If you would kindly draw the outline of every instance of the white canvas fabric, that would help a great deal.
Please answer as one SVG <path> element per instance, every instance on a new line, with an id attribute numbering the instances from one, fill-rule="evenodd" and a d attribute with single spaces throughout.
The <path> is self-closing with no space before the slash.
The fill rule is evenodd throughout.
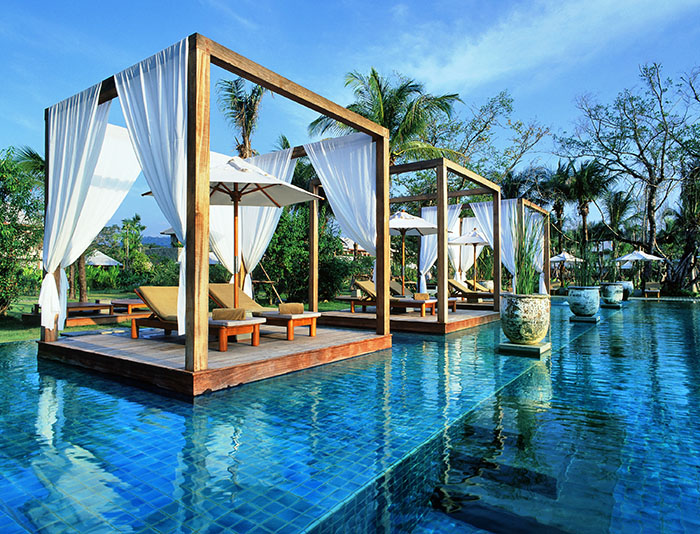
<path id="1" fill-rule="evenodd" d="M 419 292 L 427 292 L 427 280 L 426 276 L 428 272 L 432 267 L 437 259 L 437 234 L 421 236 L 419 263 Z M 462 208 L 462 204 L 455 204 L 453 205 L 448 205 L 447 214 L 447 230 L 456 236 L 459 232 L 459 217 Z M 437 224 L 437 206 L 430 206 L 421 208 L 421 217 L 433 224 Z M 452 247 L 448 247 L 448 255 Z"/>
<path id="2" fill-rule="evenodd" d="M 526 210 L 524 216 L 527 224 L 536 231 L 537 247 L 535 258 L 535 270 L 540 273 L 539 280 L 539 294 L 546 294 L 547 292 L 543 267 L 544 263 L 544 227 L 543 229 L 544 220 L 543 215 L 534 212 L 530 210 Z"/>
<path id="3" fill-rule="evenodd" d="M 323 187 L 324 192 L 343 233 L 361 246 L 372 256 L 376 256 L 376 147 L 371 137 L 363 133 L 355 134 L 303 145 Z"/>
<path id="4" fill-rule="evenodd" d="M 239 206 L 239 251 L 247 273 L 244 284 L 244 292 L 253 297 L 251 274 L 263 256 L 275 231 L 282 212 L 282 208 L 251 206 Z M 230 272 L 234 273 L 233 206 L 210 206 L 210 242 L 212 250 L 220 261 Z M 291 183 L 295 166 L 291 159 L 292 148 L 253 157 L 246 160 L 266 172 L 287 183 Z M 212 162 L 220 157 L 228 158 L 228 156 L 212 153 Z"/>
<path id="5" fill-rule="evenodd" d="M 63 269 L 82 253 L 74 243 L 74 236 L 91 230 L 78 227 L 78 223 L 83 210 L 101 210 L 101 206 L 86 206 L 86 200 L 105 136 L 110 105 L 106 103 L 98 106 L 100 83 L 82 92 L 49 108 L 48 113 L 49 142 L 48 157 L 49 178 L 43 247 L 43 265 L 47 273 L 43 280 L 39 300 L 42 311 L 41 324 L 44 328 L 54 329 L 54 317 L 58 314 L 58 328 L 63 329 L 65 324 L 68 282 Z M 55 285 L 55 271 L 60 268 L 60 288 Z"/>
<path id="6" fill-rule="evenodd" d="M 474 247 L 469 245 L 464 246 L 449 246 L 450 256 L 450 261 L 456 273 L 455 277 L 461 282 L 464 282 L 466 278 L 466 273 L 472 266 L 474 262 Z M 477 226 L 477 222 L 475 217 L 462 218 L 462 235 L 466 235 L 473 231 Z M 483 245 L 476 246 L 476 258 L 478 259 L 484 247 Z M 460 260 L 461 262 L 461 273 L 460 270 Z"/>
<path id="7" fill-rule="evenodd" d="M 181 243 L 186 243 L 186 218 L 187 196 L 186 172 L 187 162 L 186 153 L 187 131 L 187 67 L 188 45 L 186 39 L 115 75 L 116 85 L 129 135 L 137 157 L 147 182 L 160 209 Z M 185 262 L 181 262 L 180 269 L 178 304 L 178 332 L 181 336 L 185 331 Z"/>

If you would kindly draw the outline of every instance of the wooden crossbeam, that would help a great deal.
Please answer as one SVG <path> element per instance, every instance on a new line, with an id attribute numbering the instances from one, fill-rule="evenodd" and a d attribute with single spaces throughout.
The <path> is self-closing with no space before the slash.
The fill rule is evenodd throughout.
<path id="1" fill-rule="evenodd" d="M 430 194 L 396 197 L 390 198 L 390 203 L 394 204 L 397 203 L 418 202 L 432 200 L 437 200 L 438 197 L 436 193 L 430 193 Z M 468 196 L 482 195 L 485 194 L 493 195 L 495 191 L 485 188 L 474 188 L 465 190 L 453 191 L 447 193 L 448 198 L 456 198 Z"/>

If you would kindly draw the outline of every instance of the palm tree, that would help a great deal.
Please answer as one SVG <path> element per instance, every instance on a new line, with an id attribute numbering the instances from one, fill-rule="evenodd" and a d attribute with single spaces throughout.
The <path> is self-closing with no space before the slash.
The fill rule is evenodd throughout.
<path id="1" fill-rule="evenodd" d="M 571 199 L 576 202 L 578 212 L 581 217 L 582 224 L 581 239 L 583 251 L 587 250 L 588 240 L 588 228 L 587 221 L 589 213 L 589 204 L 606 192 L 614 180 L 614 176 L 608 173 L 606 169 L 596 160 L 590 160 L 580 164 L 577 170 L 573 161 L 571 164 L 570 186 Z"/>
<path id="2" fill-rule="evenodd" d="M 556 219 L 555 226 L 558 231 L 559 252 L 564 250 L 563 240 L 564 236 L 563 228 L 565 207 L 571 200 L 571 181 L 570 164 L 565 164 L 560 161 L 556 171 L 547 175 L 539 184 L 540 194 L 545 201 L 551 204 Z"/>
<path id="3" fill-rule="evenodd" d="M 411 79 L 400 76 L 395 84 L 372 68 L 367 76 L 356 71 L 346 74 L 345 86 L 353 89 L 355 102 L 347 106 L 348 109 L 384 127 L 389 130 L 390 164 L 394 164 L 401 158 L 413 158 L 420 159 L 446 155 L 452 151 L 437 148 L 422 138 L 428 124 L 441 115 L 451 116 L 453 104 L 460 100 L 458 94 L 446 94 L 438 96 L 426 93 L 423 84 Z M 352 128 L 326 116 L 320 116 L 309 125 L 309 134 L 318 135 L 326 133 L 346 134 L 353 131 Z"/>
<path id="4" fill-rule="evenodd" d="M 607 226 L 614 232 L 612 242 L 612 253 L 613 257 L 618 257 L 617 250 L 618 240 L 615 236 L 625 234 L 631 221 L 636 215 L 634 212 L 636 204 L 631 191 L 608 191 L 603 194 L 603 208 L 607 217 Z"/>
<path id="5" fill-rule="evenodd" d="M 233 128 L 240 132 L 240 138 L 234 138 L 237 144 L 236 149 L 240 157 L 245 159 L 256 154 L 251 145 L 251 137 L 256 127 L 258 118 L 261 100 L 267 89 L 255 84 L 250 90 L 246 92 L 246 81 L 240 77 L 233 80 L 221 80 L 217 81 L 218 104 L 220 109 Z"/>

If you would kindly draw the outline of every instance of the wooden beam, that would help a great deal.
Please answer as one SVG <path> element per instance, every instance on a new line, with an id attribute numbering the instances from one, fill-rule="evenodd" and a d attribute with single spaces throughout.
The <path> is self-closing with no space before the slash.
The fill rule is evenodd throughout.
<path id="1" fill-rule="evenodd" d="M 493 310 L 497 312 L 500 310 L 501 280 L 502 265 L 501 262 L 501 241 L 500 237 L 501 221 L 500 214 L 501 198 L 500 191 L 493 194 L 493 252 L 494 256 L 493 265 L 493 279 L 494 289 Z"/>
<path id="2" fill-rule="evenodd" d="M 387 335 L 390 331 L 389 287 L 390 279 L 390 258 L 389 217 L 390 213 L 389 202 L 390 179 L 389 168 L 389 145 L 388 136 L 376 140 L 376 226 L 377 230 L 376 247 L 376 287 L 377 291 L 376 322 L 376 332 L 380 335 Z"/>
<path id="3" fill-rule="evenodd" d="M 447 187 L 447 168 L 444 164 L 440 164 L 436 169 L 437 177 L 436 181 L 438 198 L 437 211 L 438 241 L 437 239 L 437 264 L 438 268 L 437 293 L 437 319 L 439 323 L 447 323 L 448 317 L 448 297 L 447 282 L 448 276 L 447 215 L 448 204 Z"/>
<path id="4" fill-rule="evenodd" d="M 390 203 L 394 204 L 396 203 L 419 202 L 433 200 L 437 200 L 437 193 L 428 193 L 430 194 L 415 195 L 411 196 L 395 197 L 390 199 Z M 485 195 L 485 194 L 492 195 L 493 191 L 487 188 L 474 188 L 472 189 L 461 190 L 455 191 L 451 191 L 447 193 L 448 198 L 456 198 L 468 196 Z"/>
<path id="5" fill-rule="evenodd" d="M 391 166 L 390 171 L 391 175 L 396 174 L 434 169 L 441 165 L 445 166 L 447 171 L 467 179 L 485 189 L 489 192 L 500 191 L 499 185 L 460 165 L 446 158 L 438 158 L 434 159 Z"/>
<path id="6" fill-rule="evenodd" d="M 531 201 L 524 198 L 521 198 L 522 204 L 527 207 L 545 216 L 549 216 L 549 211 L 545 209 Z"/>
<path id="7" fill-rule="evenodd" d="M 112 76 L 102 81 L 99 95 L 98 100 L 98 105 L 118 97 L 116 86 L 114 75 Z"/>
<path id="8" fill-rule="evenodd" d="M 210 123 L 210 58 L 207 52 L 197 47 L 192 35 L 189 39 L 189 50 L 187 76 L 187 198 L 186 265 L 186 336 L 185 369 L 193 372 L 205 370 L 208 366 L 208 300 L 209 214 Z"/>
<path id="9" fill-rule="evenodd" d="M 499 185 L 460 165 L 450 160 L 445 159 L 445 163 L 448 171 L 467 178 L 476 184 L 493 191 L 500 191 L 500 187 Z"/>
<path id="10" fill-rule="evenodd" d="M 395 165 L 391 166 L 389 171 L 391 175 L 412 172 L 427 170 L 437 169 L 438 166 L 444 163 L 445 159 L 443 158 L 436 158 L 434 159 Z"/>
<path id="11" fill-rule="evenodd" d="M 315 199 L 310 202 L 309 229 L 309 311 L 318 312 L 318 283 L 319 279 L 318 262 L 319 249 L 318 242 L 318 217 L 319 201 Z M 311 186 L 311 192 L 318 195 L 318 186 Z"/>
<path id="12" fill-rule="evenodd" d="M 298 159 L 302 157 L 306 157 L 307 155 L 305 148 L 302 146 L 295 146 L 297 147 L 293 147 L 291 159 Z"/>
<path id="13" fill-rule="evenodd" d="M 294 101 L 322 114 L 332 118 L 359 131 L 370 135 L 374 138 L 383 137 L 389 137 L 387 129 L 303 87 L 203 36 L 199 34 L 194 34 L 189 38 L 197 40 L 197 47 L 210 53 L 212 63 L 222 68 Z"/>

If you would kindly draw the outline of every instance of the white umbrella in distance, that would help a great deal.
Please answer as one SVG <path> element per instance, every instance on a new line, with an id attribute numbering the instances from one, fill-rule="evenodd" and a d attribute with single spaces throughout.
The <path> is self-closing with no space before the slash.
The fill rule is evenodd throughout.
<path id="1" fill-rule="evenodd" d="M 574 256 L 564 250 L 563 252 L 550 258 L 550 263 L 559 263 L 563 262 L 568 263 L 575 263 L 582 262 L 583 260 Z"/>
<path id="2" fill-rule="evenodd" d="M 663 258 L 640 251 L 635 251 L 620 257 L 615 260 L 617 262 L 623 262 L 646 261 L 663 261 Z"/>
<path id="3" fill-rule="evenodd" d="M 238 259 L 239 255 L 238 244 L 238 205 L 251 206 L 278 207 L 319 199 L 320 197 L 279 179 L 238 157 L 234 156 L 224 163 L 214 163 L 210 169 L 210 205 L 234 205 L 234 307 L 238 307 L 238 286 L 239 270 Z"/>
<path id="4" fill-rule="evenodd" d="M 438 229 L 436 225 L 420 217 L 415 216 L 403 211 L 398 211 L 390 216 L 389 223 L 390 235 L 398 235 L 402 236 L 401 263 L 402 293 L 405 293 L 405 238 L 407 235 L 412 236 L 420 236 L 438 234 Z"/>
<path id="5" fill-rule="evenodd" d="M 476 247 L 480 245 L 489 245 L 487 238 L 475 228 L 473 230 L 449 242 L 448 245 L 473 245 L 474 259 L 473 269 L 474 271 L 473 287 L 476 291 L 477 269 L 477 262 Z M 461 253 L 460 255 L 460 263 L 461 261 Z"/>

